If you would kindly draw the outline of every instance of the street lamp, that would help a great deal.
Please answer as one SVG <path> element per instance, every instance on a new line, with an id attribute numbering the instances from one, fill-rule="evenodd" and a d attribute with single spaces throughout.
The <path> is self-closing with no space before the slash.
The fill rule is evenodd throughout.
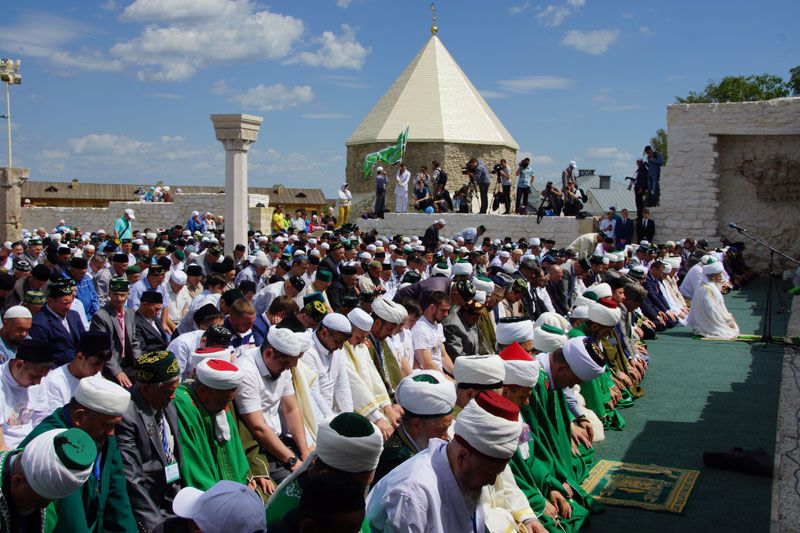
<path id="1" fill-rule="evenodd" d="M 0 117 L 5 118 L 7 122 L 8 154 L 8 167 L 12 168 L 11 133 L 10 95 L 10 88 L 11 84 L 18 85 L 22 84 L 22 77 L 20 73 L 21 60 L 4 59 L 0 59 L 0 80 L 6 84 L 6 114 Z"/>

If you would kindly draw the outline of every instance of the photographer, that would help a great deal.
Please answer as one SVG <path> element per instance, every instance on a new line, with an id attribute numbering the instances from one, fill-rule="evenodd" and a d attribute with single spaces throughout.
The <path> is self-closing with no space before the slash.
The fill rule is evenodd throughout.
<path id="1" fill-rule="evenodd" d="M 417 180 L 415 188 L 413 192 L 415 197 L 414 206 L 417 211 L 425 212 L 426 208 L 433 203 L 428 187 L 422 179 Z"/>
<path id="2" fill-rule="evenodd" d="M 644 155 L 647 161 L 648 177 L 648 207 L 658 206 L 660 194 L 660 171 L 661 167 L 664 163 L 664 159 L 662 155 L 655 151 L 649 145 L 644 148 Z"/>
<path id="3" fill-rule="evenodd" d="M 503 202 L 505 206 L 505 212 L 502 214 L 510 214 L 511 198 L 511 169 L 508 167 L 505 159 L 501 159 L 499 163 L 494 166 L 493 171 L 497 176 L 497 182 L 501 183 L 502 188 Z"/>
<path id="4" fill-rule="evenodd" d="M 478 187 L 480 192 L 480 214 L 486 214 L 488 207 L 488 191 L 490 183 L 490 174 L 484 162 L 476 159 L 471 159 L 463 171 L 462 174 L 468 175 L 471 180 L 474 180 Z"/>
<path id="5" fill-rule="evenodd" d="M 537 211 L 537 221 L 540 221 L 543 216 L 559 216 L 560 214 L 562 202 L 562 193 L 554 186 L 553 182 L 547 182 L 545 190 L 540 193 L 542 200 L 538 210 Z"/>
<path id="6" fill-rule="evenodd" d="M 576 189 L 574 182 L 569 182 L 567 188 L 563 193 L 563 197 L 564 205 L 563 212 L 565 216 L 576 216 L 583 208 L 583 200 L 579 190 Z"/>
<path id="7" fill-rule="evenodd" d="M 518 178 L 517 185 L 515 208 L 516 214 L 524 214 L 526 213 L 531 186 L 535 177 L 533 174 L 532 168 L 530 168 L 530 158 L 525 157 L 519 164 L 516 174 Z"/>
<path id="8" fill-rule="evenodd" d="M 637 216 L 637 220 L 642 219 L 642 212 L 645 206 L 645 201 L 648 190 L 648 170 L 642 158 L 636 160 L 637 166 L 634 179 L 634 187 Z"/>

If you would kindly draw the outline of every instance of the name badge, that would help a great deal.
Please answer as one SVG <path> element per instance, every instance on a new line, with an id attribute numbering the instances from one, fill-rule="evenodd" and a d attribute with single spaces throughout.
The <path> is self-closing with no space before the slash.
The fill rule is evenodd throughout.
<path id="1" fill-rule="evenodd" d="M 165 474 L 167 483 L 171 483 L 176 481 L 180 479 L 180 474 L 179 467 L 177 462 L 173 462 L 165 466 Z"/>

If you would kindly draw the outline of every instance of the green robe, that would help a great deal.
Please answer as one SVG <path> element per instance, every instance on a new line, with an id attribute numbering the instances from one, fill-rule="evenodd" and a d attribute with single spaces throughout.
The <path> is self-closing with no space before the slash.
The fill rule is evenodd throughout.
<path id="1" fill-rule="evenodd" d="M 400 366 L 386 339 L 381 341 L 381 354 L 380 356 L 374 344 L 377 340 L 374 336 L 370 335 L 368 345 L 370 355 L 385 385 L 391 399 L 394 397 L 394 392 L 398 384 L 403 378 Z"/>
<path id="2" fill-rule="evenodd" d="M 227 417 L 230 430 L 230 439 L 222 444 L 215 437 L 212 417 L 203 407 L 197 399 L 191 386 L 183 384 L 177 389 L 174 402 L 176 407 L 179 422 L 181 449 L 181 472 L 184 484 L 205 491 L 219 481 L 224 480 L 236 481 L 243 484 L 247 483 L 249 472 L 248 462 L 240 438 L 236 421 L 229 407 L 227 411 Z"/>
<path id="3" fill-rule="evenodd" d="M 578 531 L 583 524 L 588 521 L 589 511 L 575 500 L 569 502 L 572 508 L 572 516 L 567 519 L 560 519 L 558 525 L 544 512 L 546 505 L 546 495 L 555 490 L 561 493 L 565 498 L 569 498 L 565 489 L 554 475 L 546 461 L 541 460 L 540 455 L 536 454 L 536 439 L 531 431 L 530 440 L 526 443 L 520 443 L 520 448 L 516 451 L 509 464 L 518 487 L 525 494 L 532 509 L 544 527 L 552 533 Z M 522 448 L 527 446 L 527 455 L 523 457 Z"/>
<path id="4" fill-rule="evenodd" d="M 70 533 L 99 532 L 134 532 L 138 531 L 127 491 L 126 479 L 123 472 L 122 462 L 116 438 L 108 435 L 101 456 L 99 487 L 97 479 L 92 474 L 80 489 L 73 492 L 65 498 L 54 502 L 57 523 L 52 527 L 48 519 L 48 531 Z M 73 426 L 68 423 L 65 414 L 66 406 L 56 410 L 39 424 L 19 445 L 23 447 L 40 434 L 53 429 L 66 429 Z"/>
<path id="5" fill-rule="evenodd" d="M 409 439 L 407 434 L 400 424 L 397 428 L 386 442 L 380 456 L 372 486 L 373 486 L 393 469 L 412 457 L 417 453 L 417 449 L 413 442 Z"/>
<path id="6" fill-rule="evenodd" d="M 30 533 L 45 531 L 45 525 L 54 513 L 52 504 L 42 509 L 35 511 L 26 517 L 19 517 L 13 514 L 16 510 L 11 499 L 10 490 L 11 469 L 8 459 L 16 454 L 21 454 L 21 450 L 6 450 L 0 454 L 0 533 L 8 533 L 23 530 Z"/>

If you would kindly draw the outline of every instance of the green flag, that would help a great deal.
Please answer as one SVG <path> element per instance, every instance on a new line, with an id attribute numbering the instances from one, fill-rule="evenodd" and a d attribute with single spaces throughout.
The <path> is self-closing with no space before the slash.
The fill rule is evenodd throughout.
<path id="1" fill-rule="evenodd" d="M 363 165 L 363 174 L 364 180 L 368 180 L 373 167 L 379 162 L 390 164 L 395 164 L 402 159 L 406 145 L 409 128 L 408 125 L 404 131 L 399 134 L 395 145 L 387 147 L 377 152 L 374 152 L 366 155 Z"/>

